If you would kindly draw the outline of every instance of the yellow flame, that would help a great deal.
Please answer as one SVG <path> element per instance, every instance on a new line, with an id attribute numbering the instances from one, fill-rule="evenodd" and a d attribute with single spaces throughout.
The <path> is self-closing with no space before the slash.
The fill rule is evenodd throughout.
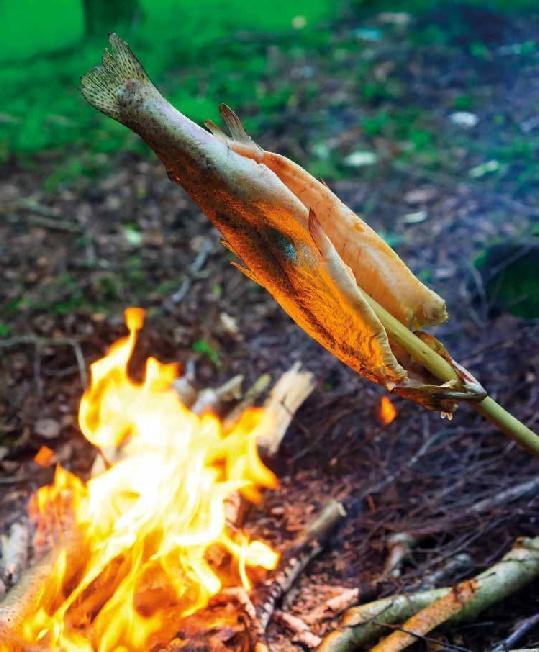
<path id="1" fill-rule="evenodd" d="M 179 619 L 202 608 L 225 585 L 241 584 L 250 589 L 249 567 L 275 568 L 278 556 L 269 546 L 240 532 L 234 534 L 226 523 L 225 509 L 227 499 L 238 490 L 250 501 L 260 500 L 260 488 L 277 486 L 277 480 L 258 458 L 256 442 L 262 426 L 262 410 L 247 410 L 230 432 L 225 432 L 219 420 L 209 413 L 199 417 L 183 405 L 171 385 L 177 374 L 176 366 L 148 358 L 143 381 L 137 384 L 128 377 L 127 366 L 145 317 L 143 310 L 134 308 L 125 311 L 129 335 L 113 344 L 105 357 L 91 365 L 91 384 L 81 400 L 78 422 L 84 435 L 112 465 L 85 483 L 59 466 L 52 485 L 41 488 L 32 499 L 31 512 L 37 523 L 37 543 L 43 543 L 63 530 L 71 540 L 58 555 L 36 606 L 25 620 L 21 634 L 24 641 L 73 652 L 123 652 L 147 649 L 174 636 Z M 219 561 L 211 560 L 217 547 Z"/>

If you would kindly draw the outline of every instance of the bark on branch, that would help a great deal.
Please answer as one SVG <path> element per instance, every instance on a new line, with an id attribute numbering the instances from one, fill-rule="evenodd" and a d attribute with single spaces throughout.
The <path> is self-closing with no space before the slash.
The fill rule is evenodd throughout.
<path id="1" fill-rule="evenodd" d="M 472 620 L 482 611 L 507 597 L 539 576 L 539 537 L 518 540 L 510 551 L 497 563 L 473 579 L 457 585 L 463 589 L 466 583 L 465 599 L 454 601 L 458 594 L 457 587 L 428 590 L 409 595 L 396 595 L 350 609 L 345 615 L 341 626 L 325 637 L 317 652 L 348 652 L 362 649 L 385 633 L 389 627 L 407 620 L 401 628 L 407 632 L 395 632 L 386 639 L 390 643 L 381 643 L 372 650 L 378 652 L 392 652 L 403 649 L 402 643 L 409 644 L 441 623 L 454 624 L 464 620 Z M 422 611 L 422 618 L 411 619 Z M 468 595 L 473 587 L 472 595 Z"/>

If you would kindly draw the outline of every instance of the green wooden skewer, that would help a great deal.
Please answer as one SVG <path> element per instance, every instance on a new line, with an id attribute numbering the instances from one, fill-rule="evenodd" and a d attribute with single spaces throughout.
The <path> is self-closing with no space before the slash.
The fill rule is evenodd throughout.
<path id="1" fill-rule="evenodd" d="M 428 370 L 437 378 L 443 382 L 460 379 L 450 364 L 372 298 L 366 294 L 367 300 L 386 330 L 389 336 L 404 349 L 418 362 Z M 470 405 L 484 417 L 492 422 L 504 433 L 539 458 L 539 436 L 517 419 L 491 398 L 487 396 L 482 401 L 469 401 Z"/>

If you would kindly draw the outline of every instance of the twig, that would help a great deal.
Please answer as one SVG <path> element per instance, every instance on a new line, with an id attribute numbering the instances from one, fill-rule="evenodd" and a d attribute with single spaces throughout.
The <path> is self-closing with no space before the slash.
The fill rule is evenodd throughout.
<path id="1" fill-rule="evenodd" d="M 293 634 L 292 642 L 298 643 L 308 648 L 316 648 L 321 642 L 321 638 L 313 633 L 305 622 L 298 617 L 291 614 L 280 611 L 275 611 L 274 616 L 274 620 L 281 624 Z"/>
<path id="2" fill-rule="evenodd" d="M 243 380 L 243 375 L 236 375 L 217 388 L 207 388 L 200 391 L 196 399 L 191 407 L 192 412 L 199 414 L 210 411 L 218 413 L 221 408 L 223 403 L 239 399 L 241 395 L 241 387 Z"/>
<path id="3" fill-rule="evenodd" d="M 490 650 L 490 652 L 506 652 L 508 651 L 533 629 L 539 626 L 539 613 L 520 621 L 513 630 L 510 635 L 506 637 L 503 641 Z"/>
<path id="4" fill-rule="evenodd" d="M 61 214 L 59 211 L 43 205 L 32 199 L 26 199 L 22 198 L 17 203 L 17 207 L 31 212 L 31 214 L 27 216 L 27 220 L 31 223 L 51 229 L 66 231 L 74 233 L 80 233 L 83 228 L 79 225 L 70 221 L 59 219 Z"/>
<path id="5" fill-rule="evenodd" d="M 35 347 L 37 357 L 40 358 L 40 353 L 43 348 L 55 346 L 68 346 L 73 349 L 81 381 L 82 387 L 85 388 L 87 384 L 87 370 L 84 358 L 80 344 L 76 339 L 70 338 L 50 338 L 52 339 L 43 338 L 33 335 L 22 335 L 0 340 L 0 348 L 9 348 L 25 344 L 30 344 Z M 40 362 L 34 362 L 34 369 L 36 366 L 40 367 Z"/>
<path id="6" fill-rule="evenodd" d="M 177 290 L 169 297 L 166 303 L 172 304 L 172 306 L 181 302 L 187 295 L 192 285 L 193 281 L 200 273 L 213 249 L 214 239 L 209 237 L 204 239 L 202 245 L 193 262 L 188 268 L 188 273 Z"/>
<path id="7" fill-rule="evenodd" d="M 436 378 L 444 382 L 460 381 L 458 374 L 448 361 L 430 347 L 371 297 L 366 295 L 369 304 L 385 328 L 390 338 L 399 345 Z M 480 414 L 493 423 L 503 432 L 519 444 L 535 455 L 539 457 L 539 436 L 503 408 L 490 397 L 486 397 L 479 401 L 468 401 Z"/>
<path id="8" fill-rule="evenodd" d="M 258 591 L 257 609 L 258 619 L 261 630 L 265 632 L 277 604 L 291 587 L 312 559 L 318 555 L 345 514 L 342 504 L 332 499 L 308 526 L 303 534 L 298 538 L 293 546 L 284 554 L 274 575 Z"/>
<path id="9" fill-rule="evenodd" d="M 348 652 L 366 645 L 382 635 L 387 627 L 412 617 L 423 609 L 431 610 L 438 600 L 446 601 L 454 589 L 448 588 L 440 588 L 407 595 L 396 595 L 350 609 L 345 615 L 341 626 L 325 637 L 318 652 Z M 534 538 L 518 540 L 510 551 L 497 563 L 472 580 L 475 590 L 473 594 L 458 611 L 452 614 L 446 622 L 450 624 L 472 619 L 485 609 L 509 596 L 539 575 L 539 537 Z"/>
<path id="10" fill-rule="evenodd" d="M 499 506 L 504 505 L 527 495 L 534 495 L 539 489 L 539 474 L 529 480 L 517 485 L 508 488 L 492 496 L 471 505 L 468 511 L 472 514 L 484 512 L 491 510 Z"/>
<path id="11" fill-rule="evenodd" d="M 254 405 L 255 401 L 265 392 L 271 382 L 271 378 L 269 374 L 263 374 L 257 378 L 257 379 L 247 391 L 244 396 L 240 401 L 223 419 L 223 427 L 225 431 L 230 429 L 239 418 L 244 411 Z"/>
<path id="12" fill-rule="evenodd" d="M 344 589 L 337 595 L 327 600 L 309 613 L 305 619 L 311 625 L 336 616 L 357 603 L 359 598 L 360 592 L 358 588 Z"/>
<path id="13" fill-rule="evenodd" d="M 441 568 L 436 570 L 426 577 L 421 580 L 420 585 L 420 590 L 432 588 L 441 582 L 452 578 L 459 573 L 462 574 L 470 570 L 473 566 L 471 557 L 466 553 L 459 553 L 448 559 Z"/>

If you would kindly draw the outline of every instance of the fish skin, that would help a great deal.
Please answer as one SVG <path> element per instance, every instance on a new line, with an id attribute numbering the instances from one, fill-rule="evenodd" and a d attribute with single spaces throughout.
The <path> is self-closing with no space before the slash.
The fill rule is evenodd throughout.
<path id="1" fill-rule="evenodd" d="M 264 150 L 255 143 L 244 130 L 240 120 L 228 106 L 220 105 L 220 112 L 230 132 L 229 137 L 218 127 L 209 121 L 207 125 L 214 134 L 238 153 L 265 165 L 274 172 L 285 185 L 307 206 L 316 207 L 317 216 L 324 230 L 337 249 L 344 262 L 352 271 L 358 285 L 367 290 L 372 297 L 411 330 L 442 323 L 448 319 L 444 300 L 418 280 L 400 258 L 383 239 L 336 196 L 326 185 L 315 178 L 300 166 L 284 156 Z"/>
<path id="2" fill-rule="evenodd" d="M 362 298 L 361 292 L 373 289 L 357 282 L 357 274 L 337 246 L 349 233 L 350 220 L 360 220 L 322 184 L 284 157 L 264 152 L 246 134 L 240 122 L 228 108 L 224 110 L 233 139 L 221 132 L 214 135 L 197 125 L 170 105 L 159 93 L 128 46 L 115 35 L 111 35 L 112 51 L 105 54 L 102 63 L 82 78 L 81 87 L 84 97 L 96 108 L 132 129 L 152 148 L 163 163 L 170 178 L 180 184 L 222 233 L 227 245 L 243 262 L 243 271 L 266 289 L 292 318 L 313 338 L 351 368 L 373 381 L 386 386 L 394 386 L 406 382 L 407 373 L 393 353 L 383 326 Z M 371 238 L 382 243 L 413 278 L 407 268 L 370 227 L 361 222 L 361 229 Z M 343 232 L 332 238 L 331 221 L 344 215 Z M 400 317 L 418 323 L 433 318 L 413 312 Z M 336 206 L 340 209 L 335 217 L 324 212 Z"/>

